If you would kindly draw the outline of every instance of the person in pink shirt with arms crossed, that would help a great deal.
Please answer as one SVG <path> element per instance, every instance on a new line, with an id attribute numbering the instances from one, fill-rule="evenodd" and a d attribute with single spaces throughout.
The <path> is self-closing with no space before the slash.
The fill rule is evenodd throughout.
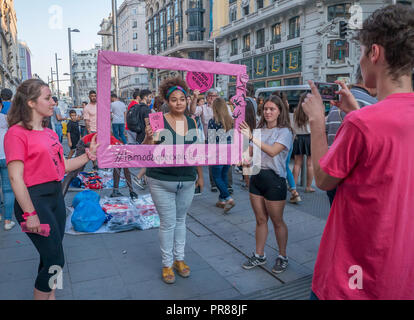
<path id="1" fill-rule="evenodd" d="M 320 244 L 313 277 L 311 299 L 414 299 L 414 252 L 412 248 L 414 241 L 414 147 L 414 96 L 411 77 L 414 64 L 414 9 L 408 6 L 392 5 L 377 10 L 365 20 L 357 38 L 361 45 L 360 65 L 366 87 L 377 89 L 379 102 L 361 109 L 344 83 L 337 81 L 340 86 L 340 100 L 333 103 L 347 114 L 329 151 L 325 131 L 325 118 L 322 100 L 313 82 L 309 81 L 312 91 L 304 101 L 304 109 L 309 118 L 311 130 L 311 148 L 316 184 L 321 190 L 331 190 L 337 186 L 337 191 Z"/>

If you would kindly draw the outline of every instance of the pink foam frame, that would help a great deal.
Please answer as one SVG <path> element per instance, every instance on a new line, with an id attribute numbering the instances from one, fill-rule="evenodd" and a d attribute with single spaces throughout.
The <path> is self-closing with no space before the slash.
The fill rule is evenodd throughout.
<path id="1" fill-rule="evenodd" d="M 240 123 L 244 120 L 245 110 L 245 102 L 243 98 L 245 94 L 245 89 L 248 78 L 245 65 L 240 65 L 178 58 L 105 51 L 98 52 L 97 97 L 97 127 L 98 135 L 97 140 L 100 145 L 98 149 L 98 164 L 100 168 L 144 167 L 183 166 L 196 166 L 226 164 L 235 164 L 241 160 L 242 152 L 242 136 L 239 130 L 235 130 L 234 143 L 230 145 L 215 144 L 169 145 L 165 146 L 157 145 L 110 145 L 111 120 L 110 115 L 111 75 L 111 65 L 159 69 L 189 71 L 228 75 L 237 77 L 236 95 L 233 100 L 237 106 L 234 111 L 235 123 L 235 128 L 239 128 Z M 164 161 L 159 160 L 159 156 L 169 155 L 169 159 Z M 155 155 L 159 161 L 154 160 Z"/>

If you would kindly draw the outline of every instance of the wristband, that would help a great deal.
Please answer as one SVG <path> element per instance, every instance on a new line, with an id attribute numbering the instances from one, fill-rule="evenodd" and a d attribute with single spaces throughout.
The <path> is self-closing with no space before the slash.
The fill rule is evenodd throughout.
<path id="1" fill-rule="evenodd" d="M 85 149 L 88 159 L 94 161 L 98 158 L 97 157 L 96 155 L 92 155 L 89 149 L 90 148 L 87 148 Z"/>
<path id="2" fill-rule="evenodd" d="M 24 220 L 28 220 L 26 219 L 30 216 L 34 216 L 37 215 L 37 212 L 35 211 L 31 212 L 32 213 L 25 212 L 23 215 Z"/>

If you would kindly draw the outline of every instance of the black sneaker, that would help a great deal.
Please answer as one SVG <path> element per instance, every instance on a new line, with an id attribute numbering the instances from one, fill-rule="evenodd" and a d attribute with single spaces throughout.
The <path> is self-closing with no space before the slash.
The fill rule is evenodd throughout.
<path id="1" fill-rule="evenodd" d="M 266 264 L 267 260 L 266 257 L 260 258 L 256 257 L 255 253 L 253 253 L 252 257 L 249 258 L 242 266 L 243 268 L 248 270 L 260 265 Z"/>
<path id="2" fill-rule="evenodd" d="M 110 196 L 111 198 L 116 197 L 123 197 L 122 193 L 121 193 L 117 190 L 113 190 L 112 194 Z"/>
<path id="3" fill-rule="evenodd" d="M 277 274 L 281 273 L 285 271 L 288 265 L 288 258 L 285 258 L 280 255 L 279 255 L 276 260 L 274 267 L 272 268 L 272 272 Z"/>
<path id="4" fill-rule="evenodd" d="M 133 201 L 138 199 L 138 195 L 133 191 L 131 191 L 130 194 L 131 201 L 132 199 Z"/>
<path id="5" fill-rule="evenodd" d="M 218 188 L 216 187 L 211 187 L 211 192 L 218 192 Z"/>
<path id="6" fill-rule="evenodd" d="M 234 191 L 233 187 L 228 187 L 229 194 L 231 195 L 235 192 Z"/>

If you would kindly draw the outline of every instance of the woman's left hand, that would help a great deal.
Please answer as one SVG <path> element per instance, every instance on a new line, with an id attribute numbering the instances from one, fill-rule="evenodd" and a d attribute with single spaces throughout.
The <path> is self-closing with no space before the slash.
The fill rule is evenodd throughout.
<path id="1" fill-rule="evenodd" d="M 251 138 L 252 140 L 252 134 L 249 126 L 244 120 L 240 125 L 241 132 L 244 136 L 250 140 Z"/>
<path id="2" fill-rule="evenodd" d="M 97 138 L 97 134 L 95 134 L 92 139 L 90 143 L 89 152 L 90 150 L 91 155 L 96 156 L 97 150 L 97 149 L 99 146 L 100 145 L 96 142 Z"/>

